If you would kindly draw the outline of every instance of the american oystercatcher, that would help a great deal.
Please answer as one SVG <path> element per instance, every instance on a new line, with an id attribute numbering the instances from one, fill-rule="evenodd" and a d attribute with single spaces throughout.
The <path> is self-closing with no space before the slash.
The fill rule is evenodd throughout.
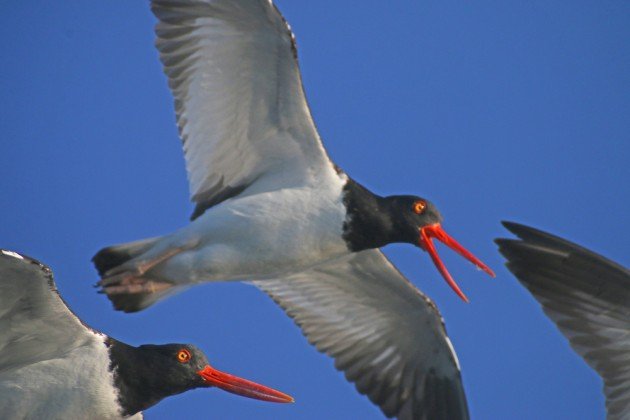
<path id="1" fill-rule="evenodd" d="M 377 196 L 352 179 L 328 158 L 311 117 L 301 83 L 294 37 L 286 21 L 270 1 L 154 0 L 151 8 L 158 19 L 156 44 L 175 99 L 175 108 L 195 207 L 190 224 L 169 235 L 108 247 L 98 252 L 93 259 L 101 278 L 98 284 L 119 311 L 136 312 L 172 294 L 201 282 L 240 280 L 251 281 L 267 293 L 294 318 L 312 343 L 337 359 L 337 366 L 386 413 L 401 417 L 466 418 L 467 410 L 456 359 L 436 306 L 405 279 L 378 249 L 394 241 L 413 244 L 428 252 L 442 276 L 459 296 L 466 300 L 435 251 L 433 238 L 442 242 L 494 277 L 494 273 L 442 229 L 440 212 L 429 200 L 415 196 Z"/>
<path id="2" fill-rule="evenodd" d="M 630 366 L 627 361 L 630 356 L 630 340 L 627 335 L 630 330 L 630 270 L 598 254 L 561 238 L 533 228 L 512 222 L 503 222 L 504 226 L 521 239 L 496 239 L 500 251 L 507 260 L 506 266 L 540 303 L 545 313 L 568 339 L 573 348 L 603 379 L 608 419 L 630 419 Z"/>
<path id="3" fill-rule="evenodd" d="M 212 368 L 203 352 L 194 346 L 186 344 L 144 345 L 133 347 L 88 327 L 65 305 L 58 292 L 50 269 L 36 260 L 12 251 L 0 250 L 0 412 L 3 418 L 28 419 L 42 418 L 67 419 L 93 418 L 112 419 L 125 417 L 142 418 L 141 411 L 154 405 L 164 398 L 199 387 L 217 387 L 229 392 L 252 398 L 275 402 L 293 402 L 291 397 L 275 390 Z"/>

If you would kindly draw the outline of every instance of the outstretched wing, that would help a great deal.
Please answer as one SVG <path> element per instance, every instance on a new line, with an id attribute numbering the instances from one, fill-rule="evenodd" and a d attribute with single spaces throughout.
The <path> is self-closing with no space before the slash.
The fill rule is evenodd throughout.
<path id="1" fill-rule="evenodd" d="M 507 267 L 541 304 L 545 312 L 556 324 L 562 333 L 568 338 L 573 349 L 603 378 L 609 419 L 626 419 L 630 417 L 630 270 L 575 244 L 541 231 L 520 224 L 504 222 L 504 226 L 523 240 L 498 239 L 499 250 L 507 259 Z"/>
<path id="2" fill-rule="evenodd" d="M 6 371 L 43 360 L 60 357 L 65 353 L 92 341 L 95 334 L 79 320 L 68 308 L 58 294 L 51 271 L 49 268 L 35 260 L 11 251 L 0 250 L 0 375 Z"/>
<path id="3" fill-rule="evenodd" d="M 262 280 L 254 283 L 264 291 L 292 317 L 309 341 L 320 351 L 334 357 L 336 368 L 345 372 L 346 378 L 355 384 L 358 391 L 366 395 L 389 417 L 395 416 L 401 419 L 468 419 L 468 410 L 457 359 L 444 327 L 443 321 L 434 303 L 411 284 L 404 277 L 379 250 L 368 250 L 277 280 Z"/>
<path id="4" fill-rule="evenodd" d="M 156 43 L 174 98 L 178 125 L 184 148 L 192 199 L 197 204 L 193 219 L 215 204 L 240 193 L 264 178 L 273 177 L 273 187 L 291 186 L 306 179 L 322 169 L 332 170 L 311 117 L 302 86 L 294 38 L 287 23 L 270 0 L 152 0 L 152 11 L 159 20 L 156 29 L 157 39 Z"/>

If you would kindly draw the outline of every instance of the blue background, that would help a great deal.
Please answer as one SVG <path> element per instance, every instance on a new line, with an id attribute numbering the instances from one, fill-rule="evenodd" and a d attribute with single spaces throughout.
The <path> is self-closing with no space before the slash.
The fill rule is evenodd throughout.
<path id="1" fill-rule="evenodd" d="M 296 34 L 307 95 L 321 135 L 333 159 L 357 180 L 380 194 L 415 193 L 435 201 L 445 217 L 444 228 L 498 272 L 492 281 L 443 247 L 438 250 L 472 302 L 464 305 L 446 286 L 426 255 L 407 245 L 388 246 L 385 251 L 414 284 L 431 296 L 441 309 L 461 361 L 471 413 L 477 419 L 591 419 L 605 416 L 600 379 L 578 358 L 528 294 L 505 269 L 492 239 L 506 234 L 498 222 L 505 219 L 531 224 L 576 241 L 626 265 L 630 254 L 629 182 L 630 178 L 630 3 L 621 1 L 433 2 L 334 1 L 302 2 L 277 1 Z M 147 418 L 314 419 L 380 418 L 380 411 L 348 384 L 326 356 L 318 354 L 272 301 L 250 285 L 238 284 L 209 284 L 184 292 L 136 316 L 112 311 L 109 302 L 91 287 L 98 280 L 89 258 L 103 246 L 170 232 L 186 224 L 192 209 L 170 95 L 153 44 L 154 19 L 145 0 L 69 1 L 59 2 L 3 2 L 0 6 L 0 194 L 0 245 L 40 258 L 54 269 L 61 293 L 72 308 L 90 325 L 129 343 L 193 342 L 205 350 L 214 366 L 287 391 L 298 400 L 294 405 L 277 405 L 244 399 L 215 390 L 199 390 L 165 400 L 147 412 Z"/>

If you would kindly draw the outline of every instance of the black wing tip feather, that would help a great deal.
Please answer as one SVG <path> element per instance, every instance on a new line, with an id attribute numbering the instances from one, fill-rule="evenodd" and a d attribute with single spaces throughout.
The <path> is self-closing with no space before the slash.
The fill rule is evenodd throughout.
<path id="1" fill-rule="evenodd" d="M 501 223 L 506 229 L 525 242 L 540 244 L 550 244 L 555 243 L 559 245 L 562 244 L 567 244 L 574 245 L 559 237 L 550 234 L 544 231 L 519 223 L 508 221 L 501 221 Z"/>
<path id="2" fill-rule="evenodd" d="M 533 282 L 540 282 L 544 278 L 548 280 L 559 275 L 560 265 L 570 256 L 571 252 L 577 250 L 577 245 L 543 231 L 524 225 L 512 222 L 502 221 L 503 226 L 519 238 L 498 238 L 493 241 L 498 245 L 499 251 L 506 260 L 505 265 L 519 281 L 528 287 Z M 554 271 L 541 276 L 539 272 L 546 268 L 550 268 Z"/>
<path id="3" fill-rule="evenodd" d="M 576 244 L 544 231 L 525 225 L 514 222 L 506 221 L 501 221 L 502 225 L 508 230 L 515 235 L 518 239 L 510 238 L 498 238 L 493 241 L 499 246 L 499 252 L 509 261 L 505 264 L 509 268 L 511 264 L 522 262 L 526 262 L 534 265 L 546 256 L 556 255 L 566 257 L 571 253 L 578 252 L 593 254 L 592 252 Z"/>
<path id="4" fill-rule="evenodd" d="M 534 244 L 558 251 L 562 251 L 587 254 L 598 257 L 605 258 L 598 254 L 597 254 L 590 250 L 573 242 L 567 240 L 563 238 L 542 230 L 518 223 L 507 221 L 501 221 L 502 225 L 511 232 L 523 241 L 527 243 Z"/>
<path id="5" fill-rule="evenodd" d="M 507 228 L 525 239 L 496 239 L 499 251 L 506 259 L 505 265 L 521 284 L 527 288 L 537 299 L 550 299 L 558 305 L 569 300 L 576 302 L 587 298 L 590 305 L 609 305 L 620 308 L 625 307 L 630 299 L 630 270 L 594 252 L 568 241 L 523 225 L 509 224 Z"/>
<path id="6" fill-rule="evenodd" d="M 554 251 L 552 249 L 541 247 L 541 246 L 516 239 L 506 239 L 501 238 L 495 239 L 495 243 L 499 246 L 499 251 L 507 260 L 506 265 L 513 263 L 520 263 L 525 262 L 529 264 L 535 264 L 537 259 L 543 255 L 546 255 Z"/>
<path id="7" fill-rule="evenodd" d="M 535 250 L 539 256 L 555 254 L 559 255 L 563 254 L 568 258 L 578 258 L 588 262 L 595 268 L 603 269 L 608 268 L 619 273 L 623 277 L 630 277 L 630 271 L 626 268 L 615 262 L 589 249 L 575 243 L 541 230 L 531 227 L 513 222 L 502 221 L 503 226 L 511 232 L 515 234 L 521 240 L 515 239 L 496 238 L 494 242 L 499 246 L 499 251 L 510 261 L 522 260 L 528 251 L 531 257 Z"/>
<path id="8" fill-rule="evenodd" d="M 501 224 L 508 230 L 519 238 L 527 242 L 544 243 L 556 243 L 559 245 L 564 245 L 577 246 L 577 245 L 560 237 L 539 229 L 515 222 L 507 221 L 501 221 Z"/>

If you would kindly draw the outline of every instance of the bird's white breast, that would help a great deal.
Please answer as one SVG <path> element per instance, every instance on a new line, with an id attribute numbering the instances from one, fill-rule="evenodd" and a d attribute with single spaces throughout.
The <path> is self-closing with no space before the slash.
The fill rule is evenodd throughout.
<path id="1" fill-rule="evenodd" d="M 57 358 L 45 360 L 0 372 L 0 412 L 3 418 L 30 419 L 86 419 L 90 418 L 107 419 L 118 419 L 122 417 L 118 411 L 117 392 L 113 380 L 113 374 L 109 370 L 110 361 L 108 350 L 105 344 L 105 336 L 86 329 L 86 334 L 92 334 L 93 338 L 83 346 L 72 349 L 65 354 L 61 348 Z M 139 414 L 130 418 L 138 419 L 143 417 Z"/>
<path id="2" fill-rule="evenodd" d="M 198 237 L 202 241 L 193 252 L 185 252 L 171 259 L 161 269 L 162 274 L 171 279 L 181 278 L 181 272 L 190 273 L 189 281 L 197 281 L 263 278 L 302 269 L 345 254 L 350 251 L 342 237 L 346 209 L 343 203 L 343 188 L 346 178 L 336 174 L 316 184 L 266 191 L 232 199 L 212 208 L 188 226 L 172 235 L 174 240 L 184 242 L 184 237 Z"/>

